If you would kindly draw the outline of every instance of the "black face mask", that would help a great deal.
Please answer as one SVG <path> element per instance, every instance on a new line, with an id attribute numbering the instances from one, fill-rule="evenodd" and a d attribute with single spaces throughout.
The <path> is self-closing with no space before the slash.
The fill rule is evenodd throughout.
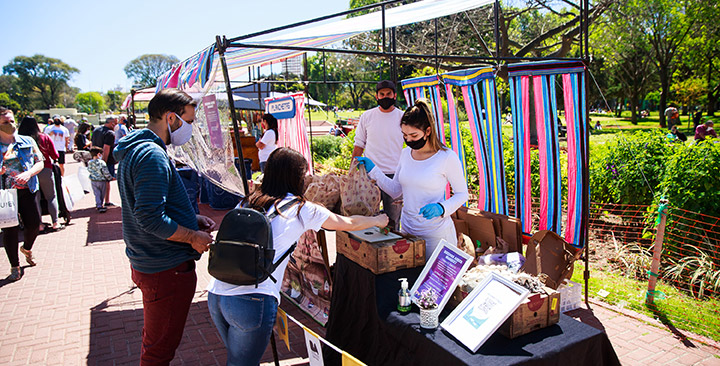
<path id="1" fill-rule="evenodd" d="M 422 137 L 422 138 L 417 140 L 411 141 L 409 141 L 405 139 L 405 142 L 407 146 L 414 150 L 418 150 L 424 147 L 427 141 L 426 137 Z"/>
<path id="2" fill-rule="evenodd" d="M 394 105 L 396 100 L 394 98 L 386 97 L 385 98 L 379 99 L 377 101 L 379 106 L 384 109 L 388 109 L 392 106 Z"/>

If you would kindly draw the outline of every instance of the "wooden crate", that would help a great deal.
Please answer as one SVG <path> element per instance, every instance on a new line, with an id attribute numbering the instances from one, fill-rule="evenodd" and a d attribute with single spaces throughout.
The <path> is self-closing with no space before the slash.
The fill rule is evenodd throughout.
<path id="1" fill-rule="evenodd" d="M 357 240 L 348 233 L 343 231 L 336 231 L 336 240 L 337 252 L 344 255 L 349 259 L 376 274 L 380 274 L 390 272 L 401 269 L 418 267 L 424 265 L 426 260 L 425 255 L 425 241 L 417 236 L 406 235 L 401 239 L 378 243 L 371 244 L 364 241 Z"/>
<path id="2" fill-rule="evenodd" d="M 547 294 L 531 294 L 510 317 L 501 326 L 498 330 L 498 332 L 508 338 L 512 339 L 539 329 L 555 324 L 559 321 L 560 309 L 560 293 L 550 288 L 545 287 Z"/>

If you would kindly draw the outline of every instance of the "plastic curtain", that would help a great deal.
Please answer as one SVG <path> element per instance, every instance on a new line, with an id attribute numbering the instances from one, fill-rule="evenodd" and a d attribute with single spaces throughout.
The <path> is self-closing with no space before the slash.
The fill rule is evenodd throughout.
<path id="1" fill-rule="evenodd" d="M 508 214 L 507 198 L 504 167 L 501 123 L 496 90 L 495 77 L 492 68 L 477 68 L 446 73 L 442 75 L 446 88 L 450 118 L 451 136 L 459 140 L 456 144 L 461 145 L 460 134 L 453 91 L 453 86 L 459 86 L 463 96 L 465 109 L 468 117 L 479 174 L 478 207 L 484 210 L 502 214 Z M 461 157 L 464 165 L 464 152 Z M 459 151 L 455 152 L 462 153 L 462 145 Z"/>
<path id="2" fill-rule="evenodd" d="M 586 128 L 584 65 L 579 61 L 545 61 L 508 65 L 515 150 L 515 174 L 516 208 L 517 216 L 521 219 L 524 231 L 529 233 L 532 226 L 531 205 L 532 207 L 530 153 L 530 111 L 534 108 L 538 143 L 540 170 L 540 209 L 539 230 L 551 230 L 561 235 L 562 223 L 562 203 L 560 159 L 558 139 L 558 127 L 557 106 L 555 81 L 557 76 L 561 74 L 563 89 L 563 98 L 567 128 L 568 156 L 568 208 L 564 236 L 566 241 L 579 248 L 585 247 L 587 240 L 586 231 L 588 212 L 589 187 L 584 186 L 588 172 Z"/>

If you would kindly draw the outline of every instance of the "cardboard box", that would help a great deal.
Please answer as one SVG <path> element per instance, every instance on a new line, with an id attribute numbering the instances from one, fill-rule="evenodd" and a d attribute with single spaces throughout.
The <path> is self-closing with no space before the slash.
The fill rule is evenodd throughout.
<path id="1" fill-rule="evenodd" d="M 531 294 L 510 317 L 501 326 L 498 330 L 499 333 L 508 338 L 512 339 L 531 332 L 557 323 L 559 320 L 561 299 L 560 298 L 560 293 L 550 288 L 545 287 L 547 294 Z"/>
<path id="2" fill-rule="evenodd" d="M 336 231 L 336 240 L 337 252 L 344 255 L 349 259 L 376 274 L 380 274 L 394 271 L 399 269 L 412 268 L 424 265 L 426 260 L 425 255 L 425 241 L 417 236 L 406 235 L 401 239 L 371 244 L 357 239 L 347 232 L 343 231 Z"/>

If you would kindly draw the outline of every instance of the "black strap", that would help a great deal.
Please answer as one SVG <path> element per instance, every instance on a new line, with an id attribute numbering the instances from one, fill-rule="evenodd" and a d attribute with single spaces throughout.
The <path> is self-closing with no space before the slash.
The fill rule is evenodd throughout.
<path id="1" fill-rule="evenodd" d="M 296 197 L 295 197 L 285 204 L 279 207 L 273 212 L 267 216 L 270 221 L 283 211 L 291 207 L 299 201 L 300 200 Z"/>

